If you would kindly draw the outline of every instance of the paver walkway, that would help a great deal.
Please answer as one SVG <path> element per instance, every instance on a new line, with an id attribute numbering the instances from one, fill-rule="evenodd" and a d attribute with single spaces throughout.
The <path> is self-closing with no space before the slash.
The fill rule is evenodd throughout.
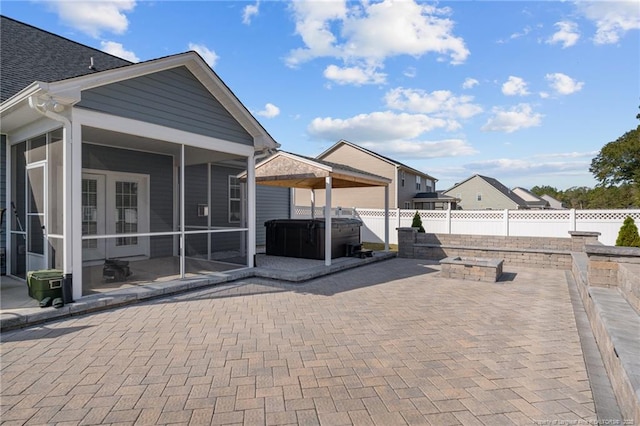
<path id="1" fill-rule="evenodd" d="M 436 266 L 411 259 L 395 259 L 320 278 L 305 284 L 287 285 L 263 279 L 253 279 L 1 334 L 2 424 L 369 424 L 390 425 L 413 424 L 571 424 L 597 420 L 563 270 L 518 269 L 497 284 L 441 279 Z"/>

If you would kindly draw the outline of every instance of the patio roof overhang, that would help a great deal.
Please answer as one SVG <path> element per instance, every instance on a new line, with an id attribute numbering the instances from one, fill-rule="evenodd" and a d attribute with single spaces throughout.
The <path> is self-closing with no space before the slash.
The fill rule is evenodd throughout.
<path id="1" fill-rule="evenodd" d="M 281 151 L 280 151 L 256 165 L 255 174 L 255 180 L 257 184 L 282 187 L 316 189 L 325 189 L 327 176 L 331 178 L 333 188 L 369 187 L 386 186 L 392 183 L 390 179 L 363 171 L 344 165 L 314 159 Z M 240 175 L 240 179 L 246 179 L 246 171 Z"/>
<path id="2" fill-rule="evenodd" d="M 325 229 L 325 265 L 331 265 L 331 209 L 331 188 L 385 187 L 385 250 L 389 250 L 388 210 L 389 202 L 389 185 L 392 181 L 387 178 L 356 169 L 346 165 L 332 163 L 282 151 L 278 152 L 257 164 L 255 168 L 255 183 L 262 185 L 296 188 L 317 189 L 325 189 L 325 220 L 326 224 Z M 237 176 L 242 180 L 246 180 L 248 172 L 244 172 Z M 314 210 L 312 200 L 312 215 Z"/>

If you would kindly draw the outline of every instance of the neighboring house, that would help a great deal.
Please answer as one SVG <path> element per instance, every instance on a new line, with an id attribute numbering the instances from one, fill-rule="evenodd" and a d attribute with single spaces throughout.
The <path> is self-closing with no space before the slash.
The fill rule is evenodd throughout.
<path id="1" fill-rule="evenodd" d="M 263 228 L 261 221 L 290 212 L 289 191 L 276 188 L 256 189 L 254 177 L 255 157 L 280 147 L 240 101 L 196 52 L 188 52 L 134 64 L 6 17 L 1 17 L 1 70 L 0 129 L 3 161 L 0 199 L 7 210 L 15 203 L 16 211 L 5 218 L 7 273 L 24 279 L 28 271 L 52 268 L 63 270 L 67 282 L 72 282 L 74 299 L 86 293 L 88 287 L 103 279 L 101 269 L 106 259 L 118 258 L 134 262 L 156 260 L 158 266 L 172 270 L 168 275 L 213 272 L 212 260 L 223 260 L 237 267 L 253 266 L 257 232 Z M 240 183 L 237 175 L 244 170 L 250 170 L 246 185 Z M 256 213 L 256 199 L 265 201 L 265 209 Z M 191 258 L 207 261 L 192 268 Z M 278 211 L 272 214 L 263 213 L 272 207 Z M 98 278 L 91 274 L 98 268 Z"/>
<path id="2" fill-rule="evenodd" d="M 540 197 L 548 203 L 550 209 L 566 209 L 566 206 L 564 206 L 563 202 L 560 201 L 549 195 L 545 194 Z"/>
<path id="3" fill-rule="evenodd" d="M 540 197 L 528 190 L 524 188 L 520 187 L 516 187 L 511 190 L 522 199 L 525 201 L 527 208 L 532 209 L 548 209 L 549 205 L 548 201 Z"/>
<path id="4" fill-rule="evenodd" d="M 528 209 L 527 202 L 497 180 L 493 178 L 476 174 L 452 187 L 444 192 L 445 195 L 458 199 L 457 209 L 471 210 L 518 209 Z"/>
<path id="5" fill-rule="evenodd" d="M 389 187 L 389 208 L 414 209 L 416 205 L 414 200 L 419 193 L 434 193 L 437 180 L 433 177 L 392 159 L 381 155 L 346 140 L 341 140 L 316 157 L 316 159 L 349 166 L 369 173 L 387 178 L 391 180 Z M 332 202 L 334 207 L 384 208 L 384 188 L 378 187 L 370 188 L 353 188 L 333 189 Z M 306 189 L 296 189 L 294 197 L 295 206 L 311 206 L 311 191 Z M 324 190 L 315 190 L 315 197 L 320 200 L 324 199 Z"/>

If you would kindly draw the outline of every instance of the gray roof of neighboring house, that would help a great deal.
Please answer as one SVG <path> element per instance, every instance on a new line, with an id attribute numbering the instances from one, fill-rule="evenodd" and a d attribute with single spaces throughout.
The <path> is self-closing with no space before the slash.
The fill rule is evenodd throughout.
<path id="1" fill-rule="evenodd" d="M 520 197 L 514 193 L 507 187 L 497 180 L 497 179 L 477 174 L 476 174 L 461 182 L 456 184 L 445 192 L 448 192 L 468 181 L 475 177 L 479 177 L 485 181 L 508 198 L 519 206 L 526 207 L 527 203 Z"/>
<path id="2" fill-rule="evenodd" d="M 0 103 L 5 101 L 31 84 L 35 81 L 52 82 L 94 73 L 100 71 L 131 65 L 133 63 L 128 61 L 21 22 L 0 15 L 0 39 L 2 44 L 0 50 L 0 73 L 2 81 L 0 88 Z M 93 57 L 94 69 L 89 68 Z"/>
<path id="3" fill-rule="evenodd" d="M 355 147 L 374 156 L 379 157 L 393 164 L 404 168 L 418 174 L 426 176 L 436 181 L 439 180 L 428 174 L 411 167 L 389 157 L 380 154 L 363 147 L 362 146 L 346 140 L 342 139 L 333 145 L 322 153 L 317 156 L 320 157 L 331 151 L 340 144 L 347 144 Z"/>
<path id="4" fill-rule="evenodd" d="M 512 190 L 514 191 L 518 190 L 521 191 L 528 196 L 532 198 L 532 200 L 527 200 L 523 198 L 527 205 L 531 206 L 544 207 L 549 205 L 548 201 L 544 200 L 544 199 L 528 190 L 528 189 L 520 187 L 516 187 Z"/>
<path id="5" fill-rule="evenodd" d="M 414 200 L 417 199 L 440 200 L 449 200 L 454 201 L 457 199 L 456 198 L 448 195 L 444 195 L 442 192 L 438 191 L 434 192 L 421 192 L 416 194 L 413 198 Z"/>

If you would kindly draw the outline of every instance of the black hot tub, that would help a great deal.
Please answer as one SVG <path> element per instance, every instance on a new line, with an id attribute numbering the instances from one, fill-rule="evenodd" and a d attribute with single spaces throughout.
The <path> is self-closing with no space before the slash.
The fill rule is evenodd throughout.
<path id="1" fill-rule="evenodd" d="M 325 259 L 325 219 L 276 219 L 265 222 L 266 230 L 266 255 L 313 259 Z M 361 243 L 360 235 L 361 221 L 357 219 L 347 218 L 331 218 L 331 259 L 346 256 L 349 245 L 357 245 Z"/>

